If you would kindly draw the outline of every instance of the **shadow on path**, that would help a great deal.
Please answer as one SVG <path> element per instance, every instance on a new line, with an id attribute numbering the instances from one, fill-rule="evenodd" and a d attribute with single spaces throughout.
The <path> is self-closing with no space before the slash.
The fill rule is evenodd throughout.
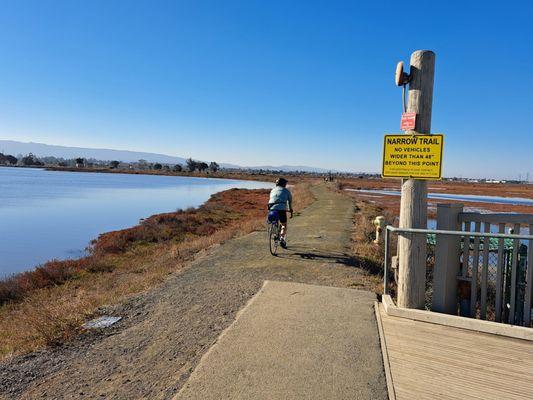
<path id="1" fill-rule="evenodd" d="M 382 266 L 375 262 L 341 252 L 327 251 L 320 250 L 314 247 L 306 246 L 299 246 L 295 245 L 290 247 L 283 252 L 276 255 L 277 258 L 285 259 L 295 261 L 302 261 L 307 262 L 311 261 L 323 263 L 339 264 L 350 267 L 354 267 L 362 269 L 373 275 L 382 275 Z"/>
<path id="2" fill-rule="evenodd" d="M 348 266 L 358 266 L 357 259 L 344 253 L 338 252 L 325 252 L 312 247 L 292 246 L 282 253 L 278 253 L 276 257 L 296 261 L 306 261 L 304 262 L 314 261 L 324 263 L 340 264 Z"/>

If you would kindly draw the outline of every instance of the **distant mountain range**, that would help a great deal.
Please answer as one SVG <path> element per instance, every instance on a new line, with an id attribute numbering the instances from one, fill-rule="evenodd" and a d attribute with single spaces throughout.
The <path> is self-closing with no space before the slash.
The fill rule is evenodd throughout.
<path id="1" fill-rule="evenodd" d="M 69 159 L 80 157 L 105 161 L 110 161 L 115 160 L 125 162 L 136 162 L 141 159 L 149 162 L 167 164 L 185 164 L 186 158 L 155 153 L 109 149 L 73 147 L 30 142 L 21 142 L 9 140 L 0 140 L 0 153 L 9 154 L 16 156 L 21 154 L 24 155 L 31 153 L 38 157 L 53 156 L 53 157 Z M 290 172 L 294 171 L 317 172 L 327 172 L 328 170 L 320 168 L 305 166 L 291 166 L 287 165 L 279 166 L 259 166 L 245 167 L 233 164 L 219 163 L 224 168 L 249 169 L 278 170 Z"/>

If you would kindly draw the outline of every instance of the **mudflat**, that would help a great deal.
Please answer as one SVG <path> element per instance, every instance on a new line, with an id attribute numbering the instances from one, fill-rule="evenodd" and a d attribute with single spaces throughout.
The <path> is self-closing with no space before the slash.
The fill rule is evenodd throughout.
<path id="1" fill-rule="evenodd" d="M 323 185 L 312 188 L 317 200 L 289 223 L 289 249 L 274 257 L 268 251 L 266 233 L 261 230 L 212 248 L 182 271 L 171 276 L 158 287 L 104 311 L 108 314 L 122 317 L 121 321 L 110 328 L 88 333 L 66 345 L 15 358 L 0 365 L 0 396 L 7 399 L 59 398 L 64 399 L 78 398 L 134 399 L 138 398 L 171 399 L 184 384 L 205 353 L 222 333 L 235 319 L 236 314 L 261 287 L 265 280 L 288 281 L 339 287 L 362 287 L 365 273 L 349 252 L 350 239 L 353 226 L 353 201 L 348 197 L 331 191 Z"/>

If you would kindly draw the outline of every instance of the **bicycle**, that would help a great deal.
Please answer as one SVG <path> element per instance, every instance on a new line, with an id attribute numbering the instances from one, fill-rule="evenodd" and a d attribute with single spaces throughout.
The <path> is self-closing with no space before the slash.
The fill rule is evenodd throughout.
<path id="1" fill-rule="evenodd" d="M 280 245 L 281 241 L 281 224 L 279 215 L 276 210 L 270 210 L 267 217 L 267 222 L 268 228 L 267 228 L 269 244 L 269 249 L 271 254 L 275 256 Z M 286 211 L 290 213 L 291 220 L 293 216 L 293 209 Z M 286 240 L 286 234 L 285 237 Z"/>
<path id="2" fill-rule="evenodd" d="M 268 227 L 267 232 L 268 232 L 269 248 L 271 255 L 275 256 L 278 248 L 280 244 L 280 240 L 281 226 L 278 213 L 275 211 L 269 211 L 267 218 L 267 223 Z"/>

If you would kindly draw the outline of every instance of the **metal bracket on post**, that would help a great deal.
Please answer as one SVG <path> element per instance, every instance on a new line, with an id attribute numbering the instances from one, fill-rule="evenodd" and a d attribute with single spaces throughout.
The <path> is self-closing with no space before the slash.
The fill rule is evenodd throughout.
<path id="1" fill-rule="evenodd" d="M 405 72 L 404 71 L 404 65 L 403 61 L 399 61 L 396 68 L 395 78 L 395 82 L 397 86 L 404 86 L 404 87 L 410 82 L 411 78 L 411 76 Z"/>
<path id="2" fill-rule="evenodd" d="M 409 82 L 410 82 L 411 78 L 411 76 L 405 72 L 404 71 L 404 65 L 403 61 L 399 61 L 396 68 L 395 78 L 395 82 L 397 86 L 402 86 L 402 104 L 403 112 L 405 113 L 407 108 L 406 107 L 406 100 L 405 102 L 406 94 L 406 87 Z"/>

